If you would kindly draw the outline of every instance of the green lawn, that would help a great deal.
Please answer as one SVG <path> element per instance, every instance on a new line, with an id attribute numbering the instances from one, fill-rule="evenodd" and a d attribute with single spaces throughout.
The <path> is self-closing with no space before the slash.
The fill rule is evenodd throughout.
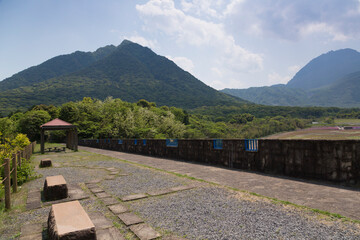
<path id="1" fill-rule="evenodd" d="M 350 125 L 360 125 L 360 119 L 335 119 L 334 122 L 335 120 L 335 124 Z"/>

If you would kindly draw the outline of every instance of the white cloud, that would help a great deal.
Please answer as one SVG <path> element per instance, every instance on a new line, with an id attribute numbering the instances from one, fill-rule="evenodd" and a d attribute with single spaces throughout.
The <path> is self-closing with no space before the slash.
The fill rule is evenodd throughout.
<path id="1" fill-rule="evenodd" d="M 294 74 L 298 72 L 301 68 L 301 66 L 297 65 L 292 65 L 294 66 L 290 66 L 288 67 L 288 71 L 290 74 Z"/>
<path id="2" fill-rule="evenodd" d="M 157 41 L 155 40 L 156 41 L 146 39 L 143 37 L 136 35 L 135 36 L 125 37 L 125 39 L 126 39 L 139 44 L 143 46 L 145 46 L 153 49 L 157 47 Z"/>
<path id="3" fill-rule="evenodd" d="M 223 13 L 225 17 L 235 23 L 237 28 L 251 34 L 296 41 L 302 38 L 317 34 L 327 37 L 333 41 L 345 41 L 351 38 L 360 38 L 360 32 L 360 1 L 356 0 L 318 0 L 314 1 L 308 0 L 294 0 L 290 1 L 276 0 L 269 1 L 259 0 L 232 0 L 227 6 Z"/>
<path id="4" fill-rule="evenodd" d="M 222 1 L 214 0 L 181 0 L 181 5 L 184 12 L 193 14 L 199 16 L 208 16 L 216 18 L 220 18 L 221 16 L 218 12 L 218 8 L 222 5 Z"/>
<path id="5" fill-rule="evenodd" d="M 169 59 L 173 61 L 180 67 L 186 71 L 187 71 L 191 73 L 193 71 L 194 67 L 194 66 L 193 62 L 189 59 L 185 57 L 177 57 L 165 56 Z"/>
<path id="6" fill-rule="evenodd" d="M 149 31 L 159 31 L 166 34 L 171 37 L 179 44 L 186 44 L 190 46 L 203 47 L 210 49 L 216 56 L 213 57 L 221 60 L 216 67 L 222 71 L 243 72 L 250 72 L 257 71 L 262 69 L 262 56 L 251 52 L 236 44 L 234 37 L 226 32 L 222 24 L 208 21 L 185 14 L 182 10 L 176 8 L 173 0 L 150 0 L 142 5 L 136 5 L 136 8 L 144 21 L 145 29 Z M 183 8 L 190 9 L 193 3 L 187 2 L 183 2 Z"/>
<path id="7" fill-rule="evenodd" d="M 286 76 L 282 76 L 279 74 L 275 72 L 271 72 L 273 73 L 268 74 L 268 79 L 267 83 L 268 85 L 281 84 L 286 84 L 291 78 L 291 76 L 287 75 Z"/>
<path id="8" fill-rule="evenodd" d="M 279 73 L 273 72 L 269 74 L 268 73 L 267 85 L 281 84 L 285 84 L 292 79 L 292 77 L 302 68 L 298 65 L 292 65 L 287 68 L 287 74 L 285 75 L 280 75 Z"/>

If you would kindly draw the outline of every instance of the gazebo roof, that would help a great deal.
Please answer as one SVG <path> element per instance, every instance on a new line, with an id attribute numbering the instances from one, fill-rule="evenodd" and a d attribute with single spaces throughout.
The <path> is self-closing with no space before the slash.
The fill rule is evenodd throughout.
<path id="1" fill-rule="evenodd" d="M 55 119 L 50 121 L 40 126 L 40 128 L 75 128 L 76 126 L 62 120 L 58 118 Z"/>

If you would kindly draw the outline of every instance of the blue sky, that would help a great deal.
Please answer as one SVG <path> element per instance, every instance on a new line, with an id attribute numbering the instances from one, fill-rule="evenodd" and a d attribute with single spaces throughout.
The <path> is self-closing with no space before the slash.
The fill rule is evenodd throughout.
<path id="1" fill-rule="evenodd" d="M 230 88 L 244 88 L 256 86 L 267 86 L 289 81 L 298 70 L 315 57 L 331 50 L 346 48 L 360 50 L 360 0 L 226 0 L 140 0 L 26 0 L 0 0 L 0 81 L 20 71 L 43 62 L 57 55 L 68 54 L 78 50 L 83 51 L 94 51 L 98 48 L 110 44 L 119 45 L 123 39 L 127 39 L 149 47 L 156 53 L 167 57 L 208 85 L 217 89 Z"/>

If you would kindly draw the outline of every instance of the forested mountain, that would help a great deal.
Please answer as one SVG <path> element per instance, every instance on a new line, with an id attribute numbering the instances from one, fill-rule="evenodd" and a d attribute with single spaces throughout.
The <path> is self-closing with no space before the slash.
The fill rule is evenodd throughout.
<path id="1" fill-rule="evenodd" d="M 307 105 L 307 93 L 305 90 L 301 89 L 290 88 L 282 84 L 275 85 L 268 87 L 253 87 L 246 89 L 225 89 L 221 91 L 234 96 L 237 96 L 247 100 L 253 102 L 260 104 L 268 105 L 281 106 L 298 106 L 303 105 L 301 106 Z"/>
<path id="2" fill-rule="evenodd" d="M 100 48 L 94 52 L 85 52 L 77 51 L 71 54 L 63 55 L 58 56 L 50 59 L 39 65 L 31 67 L 1 81 L 0 82 L 0 92 L 20 87 L 29 86 L 33 84 L 42 82 L 48 79 L 77 71 L 88 66 L 97 61 L 107 56 L 114 51 L 117 47 L 111 45 Z"/>
<path id="3" fill-rule="evenodd" d="M 311 90 L 329 85 L 333 83 L 337 80 L 349 74 L 360 70 L 360 53 L 352 49 L 342 49 L 335 51 L 331 51 L 316 58 L 312 60 L 299 71 L 295 75 L 287 84 L 288 87 L 295 88 L 299 88 L 307 90 Z"/>
<path id="4" fill-rule="evenodd" d="M 289 81 L 287 85 L 275 85 L 268 87 L 259 87 L 244 89 L 225 89 L 221 91 L 247 100 L 256 103 L 268 105 L 283 106 L 309 106 L 360 107 L 360 99 L 358 94 L 360 86 L 360 53 L 351 49 L 342 49 L 344 50 L 333 51 L 326 53 L 312 60 L 295 75 L 293 79 Z"/>
<path id="5" fill-rule="evenodd" d="M 0 112 L 4 115 L 12 111 L 25 109 L 38 104 L 49 104 L 60 105 L 66 102 L 80 100 L 84 97 L 90 97 L 104 99 L 109 96 L 132 102 L 144 99 L 163 105 L 182 107 L 187 109 L 202 106 L 206 106 L 244 103 L 241 99 L 224 94 L 206 85 L 187 72 L 178 67 L 174 62 L 156 54 L 148 48 L 139 45 L 125 40 L 117 47 L 109 46 L 99 49 L 93 53 L 76 52 L 72 54 L 56 57 L 36 66 L 23 71 L 0 83 Z"/>

